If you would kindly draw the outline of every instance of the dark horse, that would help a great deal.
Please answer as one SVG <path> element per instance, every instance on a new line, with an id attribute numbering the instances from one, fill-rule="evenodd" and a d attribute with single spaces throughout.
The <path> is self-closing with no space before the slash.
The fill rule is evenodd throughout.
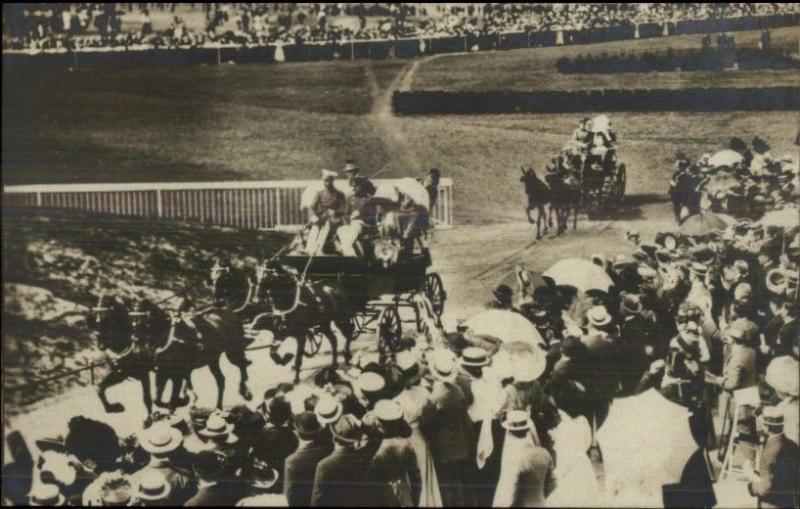
<path id="1" fill-rule="evenodd" d="M 547 208 L 551 203 L 552 195 L 550 188 L 538 177 L 532 168 L 525 169 L 521 168 L 522 175 L 519 180 L 523 182 L 528 201 L 526 209 L 526 214 L 528 219 L 531 224 L 536 224 L 537 230 L 537 240 L 541 238 L 542 234 L 542 224 L 544 221 L 544 233 L 546 234 L 550 226 L 552 226 L 552 219 L 550 212 Z M 537 211 L 536 222 L 530 215 L 533 210 Z"/>
<path id="2" fill-rule="evenodd" d="M 557 230 L 558 235 L 564 233 L 568 228 L 568 224 L 571 213 L 573 216 L 573 230 L 577 229 L 577 217 L 581 199 L 581 191 L 575 175 L 569 171 L 563 172 L 549 172 L 545 178 L 550 189 L 551 193 L 551 214 L 554 210 L 556 214 Z"/>
<path id="3" fill-rule="evenodd" d="M 227 259 L 218 258 L 210 269 L 206 282 L 211 287 L 213 298 L 217 305 L 232 312 L 244 320 L 251 320 L 256 313 L 252 305 L 252 297 L 254 286 L 252 275 L 243 270 L 231 266 Z"/>
<path id="4" fill-rule="evenodd" d="M 228 311 L 212 308 L 193 315 L 181 313 L 171 314 L 171 326 L 165 344 L 155 351 L 155 360 L 158 367 L 156 382 L 158 394 L 162 394 L 168 380 L 172 380 L 173 384 L 170 406 L 175 407 L 181 403 L 178 393 L 183 382 L 191 389 L 191 374 L 195 369 L 205 366 L 209 367 L 218 387 L 217 407 L 222 408 L 225 384 L 225 378 L 221 369 L 221 356 L 224 352 L 228 360 L 240 370 L 239 392 L 245 400 L 250 400 L 252 396 L 246 385 L 248 379 L 247 368 L 251 362 L 245 358 L 245 350 L 249 342 L 245 335 L 240 319 Z"/>
<path id="5" fill-rule="evenodd" d="M 332 328 L 333 323 L 345 337 L 345 361 L 351 360 L 350 346 L 354 330 L 352 319 L 355 302 L 353 298 L 359 293 L 345 288 L 341 281 L 308 281 L 294 269 L 290 267 L 277 268 L 266 263 L 257 269 L 255 288 L 253 298 L 256 305 L 266 303 L 268 311 L 255 317 L 251 325 L 254 329 L 262 326 L 265 320 L 273 332 L 276 346 L 288 337 L 294 337 L 297 343 L 297 349 L 295 357 L 295 383 L 299 383 L 299 375 L 306 343 L 318 333 L 328 339 L 332 348 L 332 366 L 338 365 L 337 354 L 337 339 Z M 289 360 L 281 361 L 273 354 L 272 359 L 285 365 Z"/>
<path id="6" fill-rule="evenodd" d="M 142 386 L 144 403 L 149 414 L 152 410 L 152 400 L 150 384 L 150 372 L 154 370 L 153 348 L 167 337 L 169 330 L 169 322 L 165 314 L 147 300 L 139 300 L 133 312 L 129 312 L 125 305 L 109 293 L 104 293 L 99 296 L 97 305 L 88 319 L 89 325 L 98 332 L 98 345 L 108 353 L 111 358 L 111 371 L 98 385 L 98 395 L 107 413 L 120 412 L 126 410 L 121 403 L 110 403 L 105 393 L 109 387 L 116 385 L 128 378 L 138 380 Z"/>

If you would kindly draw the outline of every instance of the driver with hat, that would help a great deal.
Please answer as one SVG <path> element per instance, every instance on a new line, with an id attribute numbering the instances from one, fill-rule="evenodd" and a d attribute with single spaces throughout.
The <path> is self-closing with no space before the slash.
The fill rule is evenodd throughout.
<path id="1" fill-rule="evenodd" d="M 341 224 L 346 201 L 345 195 L 334 186 L 334 183 L 337 173 L 323 168 L 322 173 L 323 188 L 317 192 L 310 206 L 310 211 L 312 215 L 310 219 L 311 227 L 307 244 L 307 249 L 311 255 L 321 254 L 331 235 Z"/>
<path id="2" fill-rule="evenodd" d="M 366 177 L 360 175 L 361 170 L 352 160 L 348 160 L 343 168 L 343 172 L 347 175 L 349 184 L 353 190 L 359 189 L 367 196 L 374 196 L 376 189 L 372 182 Z"/>

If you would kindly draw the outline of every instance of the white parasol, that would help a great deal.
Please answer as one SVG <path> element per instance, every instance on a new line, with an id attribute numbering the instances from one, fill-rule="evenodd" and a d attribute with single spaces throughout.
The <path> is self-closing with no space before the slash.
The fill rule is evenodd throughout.
<path id="1" fill-rule="evenodd" d="M 613 286 L 613 282 L 606 272 L 600 267 L 589 260 L 580 258 L 565 258 L 557 262 L 542 274 L 544 276 L 549 277 L 558 285 L 570 285 L 583 292 L 593 289 L 601 290 L 607 292 Z"/>
<path id="2" fill-rule="evenodd" d="M 402 193 L 410 197 L 416 204 L 421 206 L 428 210 L 430 207 L 429 195 L 427 189 L 418 181 L 412 178 L 403 178 L 395 182 L 396 188 Z"/>
<path id="3" fill-rule="evenodd" d="M 781 226 L 789 228 L 797 226 L 800 222 L 800 211 L 794 207 L 788 207 L 783 209 L 767 212 L 758 222 L 764 226 Z"/>
<path id="4" fill-rule="evenodd" d="M 377 186 L 375 194 L 374 193 L 373 198 L 384 200 L 396 204 L 399 200 L 399 192 L 397 188 L 393 183 L 387 182 L 382 182 Z"/>
<path id="5" fill-rule="evenodd" d="M 608 131 L 610 121 L 607 115 L 602 114 L 593 118 L 591 122 L 591 130 L 593 133 L 604 132 Z"/>
<path id="6" fill-rule="evenodd" d="M 300 210 L 311 208 L 310 207 L 317 193 L 323 189 L 324 184 L 321 180 L 310 183 L 304 190 L 301 196 L 300 205 Z M 346 197 L 351 195 L 353 193 L 352 189 L 347 180 L 343 179 L 338 179 L 334 181 L 334 187 L 338 190 L 345 194 Z"/>
<path id="7" fill-rule="evenodd" d="M 726 149 L 718 152 L 709 158 L 708 163 L 710 167 L 732 166 L 740 163 L 744 160 L 742 154 L 730 149 Z"/>
<path id="8" fill-rule="evenodd" d="M 471 317 L 462 324 L 466 327 L 466 335 L 495 337 L 501 345 L 495 356 L 499 369 L 502 364 L 516 371 L 512 374 L 518 379 L 534 380 L 542 374 L 546 365 L 545 356 L 546 344 L 534 325 L 521 314 L 506 310 L 487 310 Z M 519 373 L 520 368 L 525 373 Z"/>
<path id="9" fill-rule="evenodd" d="M 670 401 L 655 389 L 651 389 L 639 395 L 616 399 L 611 406 L 608 417 L 596 436 L 603 455 L 606 478 L 606 490 L 616 506 L 663 507 L 662 488 L 664 484 L 677 483 L 688 460 L 698 447 L 691 433 L 688 419 L 689 413 L 686 408 Z"/>

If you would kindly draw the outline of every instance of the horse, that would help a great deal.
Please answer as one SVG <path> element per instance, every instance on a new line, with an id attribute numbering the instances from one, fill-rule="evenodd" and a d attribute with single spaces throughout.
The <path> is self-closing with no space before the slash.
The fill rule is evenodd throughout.
<path id="1" fill-rule="evenodd" d="M 151 324 L 145 325 L 138 318 L 139 312 L 130 313 L 125 305 L 109 293 L 103 293 L 98 298 L 97 306 L 93 308 L 88 320 L 89 326 L 97 331 L 98 345 L 101 349 L 106 350 L 111 358 L 111 371 L 97 386 L 98 395 L 107 413 L 123 412 L 125 408 L 121 402 L 110 403 L 106 395 L 107 389 L 122 382 L 129 377 L 139 381 L 142 387 L 144 404 L 150 414 L 153 404 L 150 385 L 150 373 L 155 367 L 152 354 L 153 341 L 160 335 L 167 336 L 163 331 L 163 323 L 159 324 L 157 317 Z"/>
<path id="2" fill-rule="evenodd" d="M 557 234 L 560 235 L 568 230 L 568 223 L 571 212 L 573 215 L 573 230 L 577 229 L 577 217 L 581 199 L 581 192 L 577 179 L 573 173 L 569 172 L 563 175 L 556 173 L 551 173 L 546 176 L 546 181 L 550 188 L 552 194 L 551 203 L 551 211 L 555 211 L 557 223 Z"/>
<path id="3" fill-rule="evenodd" d="M 536 240 L 540 239 L 543 236 L 541 226 L 543 221 L 545 235 L 552 224 L 551 210 L 548 210 L 552 199 L 552 193 L 549 187 L 536 174 L 532 168 L 525 169 L 521 168 L 522 175 L 519 180 L 523 182 L 528 201 L 526 209 L 526 213 L 529 223 L 534 224 L 534 220 L 531 216 L 531 211 L 536 209 L 537 215 L 535 223 L 537 228 Z"/>
<path id="4" fill-rule="evenodd" d="M 217 409 L 222 407 L 225 384 L 225 378 L 221 369 L 221 356 L 224 352 L 228 360 L 240 370 L 239 392 L 246 401 L 253 398 L 247 387 L 247 368 L 251 363 L 245 356 L 245 349 L 249 342 L 245 335 L 244 329 L 239 318 L 229 311 L 212 308 L 191 315 L 184 313 L 172 313 L 170 317 L 170 329 L 165 344 L 155 350 L 155 362 L 157 367 L 156 384 L 158 395 L 163 394 L 167 380 L 172 380 L 173 384 L 169 406 L 173 409 L 181 404 L 178 392 L 183 381 L 191 390 L 191 374 L 195 369 L 208 366 L 217 384 Z"/>
<path id="5" fill-rule="evenodd" d="M 306 342 L 317 330 L 330 342 L 332 350 L 332 366 L 338 365 L 337 339 L 331 327 L 333 323 L 345 337 L 345 359 L 348 363 L 351 359 L 350 346 L 354 330 L 352 319 L 356 303 L 355 299 L 359 294 L 366 295 L 366 287 L 363 294 L 355 288 L 345 288 L 341 280 L 320 282 L 307 280 L 304 275 L 299 275 L 295 269 L 288 267 L 277 268 L 265 262 L 256 272 L 256 280 L 254 294 L 255 302 L 265 302 L 270 311 L 258 314 L 248 327 L 257 328 L 267 319 L 267 325 L 272 328 L 276 346 L 289 337 L 295 338 L 297 345 L 295 360 L 295 383 L 299 383 L 299 375 Z M 288 363 L 290 359 L 278 360 L 274 354 L 272 359 L 281 364 Z"/>
<path id="6" fill-rule="evenodd" d="M 219 305 L 245 319 L 251 318 L 255 314 L 252 308 L 252 297 L 254 286 L 252 275 L 241 269 L 234 268 L 223 260 L 218 258 L 210 269 L 206 282 L 211 288 L 214 301 Z"/>

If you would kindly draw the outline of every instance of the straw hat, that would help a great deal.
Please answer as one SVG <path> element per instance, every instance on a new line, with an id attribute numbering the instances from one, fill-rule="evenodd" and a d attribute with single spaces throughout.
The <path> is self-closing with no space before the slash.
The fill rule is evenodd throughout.
<path id="1" fill-rule="evenodd" d="M 210 438 L 225 437 L 229 436 L 233 428 L 233 424 L 229 423 L 219 414 L 212 414 L 208 419 L 205 426 L 199 433 L 202 437 Z"/>
<path id="2" fill-rule="evenodd" d="M 340 401 L 330 396 L 328 396 L 319 400 L 316 405 L 314 411 L 319 422 L 322 426 L 334 423 L 341 417 L 343 409 Z"/>
<path id="3" fill-rule="evenodd" d="M 171 486 L 163 473 L 157 470 L 149 469 L 143 472 L 137 485 L 135 495 L 137 499 L 148 501 L 164 501 L 169 495 L 171 490 Z"/>
<path id="4" fill-rule="evenodd" d="M 385 388 L 386 384 L 384 377 L 379 374 L 372 371 L 368 371 L 361 374 L 355 382 L 356 387 L 366 396 L 374 396 Z"/>
<path id="5" fill-rule="evenodd" d="M 363 437 L 363 433 L 361 421 L 351 414 L 344 414 L 333 426 L 332 432 L 335 438 L 343 442 L 350 443 L 354 443 Z"/>
<path id="6" fill-rule="evenodd" d="M 279 474 L 277 470 L 273 468 L 267 463 L 256 459 L 253 464 L 253 481 L 252 479 L 251 484 L 254 488 L 267 490 L 271 488 L 279 481 Z"/>
<path id="7" fill-rule="evenodd" d="M 768 366 L 766 372 L 765 380 L 767 384 L 776 390 L 794 397 L 800 396 L 800 376 L 798 373 L 798 361 L 789 356 L 781 356 L 772 360 Z"/>
<path id="8" fill-rule="evenodd" d="M 594 306 L 588 310 L 586 316 L 588 320 L 590 325 L 594 327 L 602 327 L 608 325 L 612 322 L 612 318 L 605 307 L 606 306 Z"/>
<path id="9" fill-rule="evenodd" d="M 765 426 L 783 427 L 784 423 L 784 416 L 782 410 L 775 406 L 765 406 L 761 414 L 761 418 Z"/>
<path id="10" fill-rule="evenodd" d="M 343 170 L 346 173 L 355 172 L 360 171 L 360 168 L 353 162 L 355 161 L 347 161 Z"/>
<path id="11" fill-rule="evenodd" d="M 457 377 L 456 360 L 454 355 L 451 351 L 443 349 L 439 349 L 434 351 L 431 357 L 430 368 L 434 378 L 442 382 L 453 382 Z"/>
<path id="12" fill-rule="evenodd" d="M 168 453 L 175 450 L 181 445 L 183 437 L 180 431 L 170 425 L 166 422 L 157 422 L 142 432 L 140 438 L 141 447 L 146 451 L 152 454 L 161 454 Z"/>
<path id="13" fill-rule="evenodd" d="M 100 474 L 106 476 L 103 480 L 100 489 L 100 500 L 103 506 L 127 506 L 133 495 L 133 486 L 128 475 L 122 474 L 118 473 L 112 473 Z"/>
<path id="14" fill-rule="evenodd" d="M 501 423 L 502 427 L 509 431 L 524 431 L 530 429 L 530 416 L 525 411 L 519 410 L 512 410 L 506 414 L 505 420 Z"/>
<path id="15" fill-rule="evenodd" d="M 337 173 L 333 171 L 327 169 L 323 169 L 321 172 L 321 176 L 322 180 L 333 179 L 337 177 Z"/>
<path id="16" fill-rule="evenodd" d="M 65 498 L 57 486 L 53 484 L 35 483 L 36 485 L 31 491 L 28 496 L 28 501 L 31 506 L 61 506 L 65 505 Z"/>
<path id="17" fill-rule="evenodd" d="M 373 411 L 376 417 L 381 421 L 387 423 L 399 421 L 403 419 L 404 415 L 400 404 L 392 400 L 385 399 L 379 401 L 376 403 Z"/>
<path id="18" fill-rule="evenodd" d="M 490 362 L 487 352 L 483 348 L 477 347 L 467 347 L 462 352 L 460 360 L 460 365 L 467 367 L 480 367 L 487 366 Z"/>

